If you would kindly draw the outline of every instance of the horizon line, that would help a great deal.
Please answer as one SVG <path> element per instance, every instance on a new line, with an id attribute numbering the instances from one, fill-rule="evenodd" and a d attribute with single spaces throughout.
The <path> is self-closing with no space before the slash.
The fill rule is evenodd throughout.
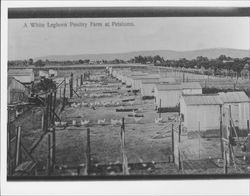
<path id="1" fill-rule="evenodd" d="M 46 55 L 34 57 L 25 58 L 21 59 L 8 59 L 8 61 L 13 61 L 26 60 L 30 58 L 35 59 L 40 59 L 42 58 L 55 56 L 56 57 L 61 56 L 65 56 L 67 57 L 72 56 L 89 55 L 102 55 L 119 54 L 124 54 L 140 52 L 145 52 L 162 51 L 180 52 L 190 52 L 194 51 L 211 50 L 217 50 L 221 49 L 234 50 L 240 50 L 249 51 L 250 53 L 250 48 L 246 49 L 238 48 L 230 48 L 217 47 L 213 48 L 203 48 L 199 49 L 185 50 L 177 50 L 165 49 L 161 49 L 143 50 L 135 50 L 131 51 L 117 52 L 97 53 L 90 53 L 72 54 L 56 54 Z"/>

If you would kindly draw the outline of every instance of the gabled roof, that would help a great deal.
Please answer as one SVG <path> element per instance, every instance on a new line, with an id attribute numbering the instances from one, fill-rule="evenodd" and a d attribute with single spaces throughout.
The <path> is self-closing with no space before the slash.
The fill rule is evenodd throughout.
<path id="1" fill-rule="evenodd" d="M 223 104 L 223 102 L 218 94 L 213 94 L 215 95 L 184 95 L 182 96 L 186 105 L 219 105 Z"/>
<path id="2" fill-rule="evenodd" d="M 241 91 L 237 92 L 231 92 L 223 93 L 219 93 L 220 97 L 224 103 L 235 103 L 246 102 L 250 102 L 250 100 L 248 96 L 247 96 L 245 92 Z"/>
<path id="3" fill-rule="evenodd" d="M 202 89 L 202 88 L 199 82 L 188 82 L 186 83 L 182 83 L 182 88 L 185 89 Z"/>

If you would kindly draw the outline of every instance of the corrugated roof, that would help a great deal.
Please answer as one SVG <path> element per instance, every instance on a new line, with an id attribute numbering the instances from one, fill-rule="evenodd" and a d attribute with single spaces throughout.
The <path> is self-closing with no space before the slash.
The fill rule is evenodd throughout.
<path id="1" fill-rule="evenodd" d="M 186 83 L 182 83 L 182 88 L 185 89 L 202 89 L 202 88 L 199 82 L 188 82 Z"/>
<path id="2" fill-rule="evenodd" d="M 214 95 L 183 95 L 184 102 L 188 105 L 219 105 L 223 104 L 223 102 L 218 94 Z"/>
<path id="3" fill-rule="evenodd" d="M 246 102 L 250 102 L 250 100 L 248 96 L 247 96 L 245 92 L 241 91 L 237 92 L 231 92 L 223 93 L 219 93 L 220 97 L 224 103 L 235 103 Z"/>
<path id="4" fill-rule="evenodd" d="M 158 91 L 175 90 L 182 90 L 181 84 L 156 84 L 156 87 Z"/>

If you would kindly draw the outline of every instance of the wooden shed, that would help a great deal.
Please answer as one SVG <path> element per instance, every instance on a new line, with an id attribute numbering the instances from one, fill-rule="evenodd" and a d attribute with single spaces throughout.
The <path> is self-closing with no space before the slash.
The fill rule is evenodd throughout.
<path id="1" fill-rule="evenodd" d="M 220 97 L 223 102 L 223 114 L 225 115 L 230 112 L 230 108 L 231 110 L 231 114 L 232 120 L 235 126 L 236 127 L 240 129 L 247 129 L 247 121 L 250 120 L 250 100 L 246 93 L 242 91 L 238 92 L 235 92 L 219 93 Z"/>
<path id="2" fill-rule="evenodd" d="M 181 95 L 181 93 L 182 89 L 180 84 L 156 84 L 154 90 L 155 101 L 156 107 L 157 109 L 162 108 L 169 108 L 178 107 L 179 103 L 179 98 Z"/>
<path id="3" fill-rule="evenodd" d="M 159 83 L 159 79 L 157 78 L 147 78 L 149 79 L 145 79 L 141 80 L 140 87 L 142 97 L 153 97 L 154 95 L 154 90 L 155 84 L 158 84 Z"/>
<path id="4" fill-rule="evenodd" d="M 33 69 L 9 69 L 8 72 L 8 76 L 13 77 L 17 80 L 23 83 L 27 83 L 26 84 L 30 83 L 34 81 L 34 74 Z"/>
<path id="5" fill-rule="evenodd" d="M 219 130 L 220 128 L 220 122 L 222 106 L 223 102 L 218 94 L 210 95 L 204 95 L 200 94 L 202 95 L 182 95 L 180 99 L 180 111 L 183 123 L 183 126 L 184 130 L 191 131 L 200 131 Z"/>
<path id="6" fill-rule="evenodd" d="M 8 77 L 8 82 L 7 97 L 7 101 L 8 105 L 17 103 L 28 100 L 27 99 L 28 93 L 28 89 L 22 84 L 15 79 L 15 78 L 11 76 L 12 77 Z"/>

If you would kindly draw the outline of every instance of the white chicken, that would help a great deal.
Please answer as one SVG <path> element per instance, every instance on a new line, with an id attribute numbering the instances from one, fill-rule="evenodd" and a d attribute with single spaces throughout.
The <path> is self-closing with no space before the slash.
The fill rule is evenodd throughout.
<path id="1" fill-rule="evenodd" d="M 60 126 L 61 124 L 61 122 L 59 121 L 55 121 L 55 126 Z"/>
<path id="2" fill-rule="evenodd" d="M 156 124 L 163 122 L 162 116 L 161 118 L 156 118 L 155 121 Z"/>
<path id="3" fill-rule="evenodd" d="M 105 119 L 101 120 L 99 118 L 98 123 L 99 124 L 104 124 L 105 123 Z"/>
<path id="4" fill-rule="evenodd" d="M 72 120 L 72 125 L 75 126 L 76 126 L 76 120 Z"/>
<path id="5" fill-rule="evenodd" d="M 135 122 L 138 123 L 142 118 L 143 117 L 134 117 Z"/>
<path id="6" fill-rule="evenodd" d="M 89 120 L 83 120 L 85 121 L 81 120 L 80 122 L 82 126 L 87 125 L 89 122 Z"/>

